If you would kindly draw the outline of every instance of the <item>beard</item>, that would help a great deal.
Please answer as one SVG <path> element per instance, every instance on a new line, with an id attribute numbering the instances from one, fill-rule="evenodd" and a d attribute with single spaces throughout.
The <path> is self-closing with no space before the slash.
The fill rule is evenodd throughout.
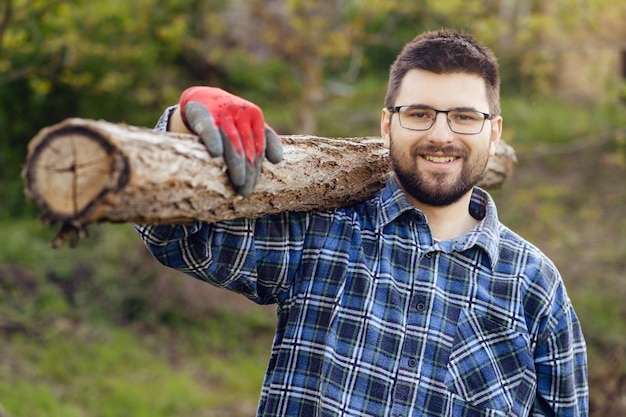
<path id="1" fill-rule="evenodd" d="M 416 146 L 405 151 L 394 145 L 393 137 L 390 137 L 390 160 L 396 177 L 401 186 L 407 193 L 418 201 L 429 206 L 441 207 L 450 205 L 458 201 L 478 184 L 484 175 L 489 158 L 489 148 L 481 149 L 474 156 L 466 149 L 454 146 L 438 147 L 432 145 L 424 146 Z M 446 155 L 453 155 L 462 159 L 463 163 L 461 171 L 458 175 L 452 175 L 448 173 L 440 173 L 426 172 L 419 167 L 420 155 L 442 153 Z"/>

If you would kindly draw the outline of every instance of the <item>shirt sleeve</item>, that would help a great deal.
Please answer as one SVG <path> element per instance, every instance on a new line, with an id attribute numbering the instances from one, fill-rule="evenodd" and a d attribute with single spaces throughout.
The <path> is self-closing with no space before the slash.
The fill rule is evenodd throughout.
<path id="1" fill-rule="evenodd" d="M 137 232 L 155 258 L 162 264 L 214 285 L 239 293 L 260 304 L 275 303 L 289 288 L 299 265 L 308 217 L 307 213 L 283 213 L 258 219 L 242 219 L 211 224 L 198 222 L 192 224 L 170 225 L 134 225 Z M 177 106 L 172 106 L 165 110 L 155 127 L 156 131 L 166 131 L 170 117 Z"/>
<path id="2" fill-rule="evenodd" d="M 533 410 L 532 416 L 588 416 L 588 389 L 586 348 L 580 324 L 563 286 L 559 285 L 555 296 L 551 313 L 545 324 L 544 330 L 541 334 L 535 353 L 535 363 L 537 379 L 537 395 Z"/>
<path id="3" fill-rule="evenodd" d="M 296 276 L 303 250 L 305 230 L 308 217 L 307 213 L 285 213 L 256 219 L 243 219 L 214 223 L 197 223 L 186 225 L 169 225 L 165 226 L 135 225 L 136 230 L 152 254 L 160 263 L 218 287 L 224 288 L 241 294 L 259 304 L 276 303 L 285 298 Z"/>
<path id="4" fill-rule="evenodd" d="M 174 111 L 178 108 L 178 105 L 174 105 L 176 106 L 171 106 L 166 109 L 157 122 L 154 129 L 155 131 L 164 132 L 168 130 L 169 120 Z"/>

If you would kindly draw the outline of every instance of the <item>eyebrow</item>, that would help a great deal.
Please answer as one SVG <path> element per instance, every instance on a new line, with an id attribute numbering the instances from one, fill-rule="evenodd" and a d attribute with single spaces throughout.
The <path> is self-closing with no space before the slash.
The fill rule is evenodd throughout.
<path id="1" fill-rule="evenodd" d="M 467 106 L 458 106 L 460 107 L 455 107 L 442 111 L 473 111 L 481 113 L 486 113 L 477 109 L 473 107 Z M 442 109 L 437 109 L 431 106 L 423 104 L 412 104 L 408 105 L 404 105 L 406 106 L 417 109 L 425 109 L 440 110 Z M 489 112 L 485 112 L 488 114 L 489 114 Z"/>

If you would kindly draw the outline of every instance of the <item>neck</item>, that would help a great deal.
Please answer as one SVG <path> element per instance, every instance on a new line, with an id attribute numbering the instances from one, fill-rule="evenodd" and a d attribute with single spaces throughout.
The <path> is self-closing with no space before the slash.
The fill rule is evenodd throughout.
<path id="1" fill-rule="evenodd" d="M 469 206 L 472 194 L 472 190 L 456 202 L 450 205 L 442 207 L 426 205 L 410 197 L 414 205 L 426 215 L 430 229 L 434 239 L 440 241 L 452 239 L 462 236 L 474 228 L 480 222 L 469 215 Z"/>

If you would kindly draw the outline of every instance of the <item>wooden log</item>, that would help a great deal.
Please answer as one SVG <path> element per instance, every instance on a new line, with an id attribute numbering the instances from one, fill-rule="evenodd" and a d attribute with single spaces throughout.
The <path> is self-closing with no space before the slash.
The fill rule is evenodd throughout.
<path id="1" fill-rule="evenodd" d="M 211 158 L 197 136 L 158 132 L 149 129 L 100 121 L 73 118 L 44 129 L 29 143 L 27 160 L 23 172 L 26 185 L 26 195 L 41 208 L 47 221 L 62 224 L 62 231 L 77 230 L 92 222 L 129 222 L 147 224 L 171 224 L 198 221 L 212 222 L 244 217 L 254 217 L 286 211 L 300 211 L 316 209 L 331 209 L 356 203 L 364 200 L 383 187 L 390 174 L 388 154 L 380 138 L 359 138 L 335 139 L 310 136 L 283 136 L 284 160 L 278 164 L 265 163 L 258 184 L 253 193 L 245 198 L 237 195 L 229 184 L 221 158 Z M 484 188 L 496 188 L 502 185 L 510 175 L 516 159 L 512 148 L 501 142 L 481 184 Z"/>

